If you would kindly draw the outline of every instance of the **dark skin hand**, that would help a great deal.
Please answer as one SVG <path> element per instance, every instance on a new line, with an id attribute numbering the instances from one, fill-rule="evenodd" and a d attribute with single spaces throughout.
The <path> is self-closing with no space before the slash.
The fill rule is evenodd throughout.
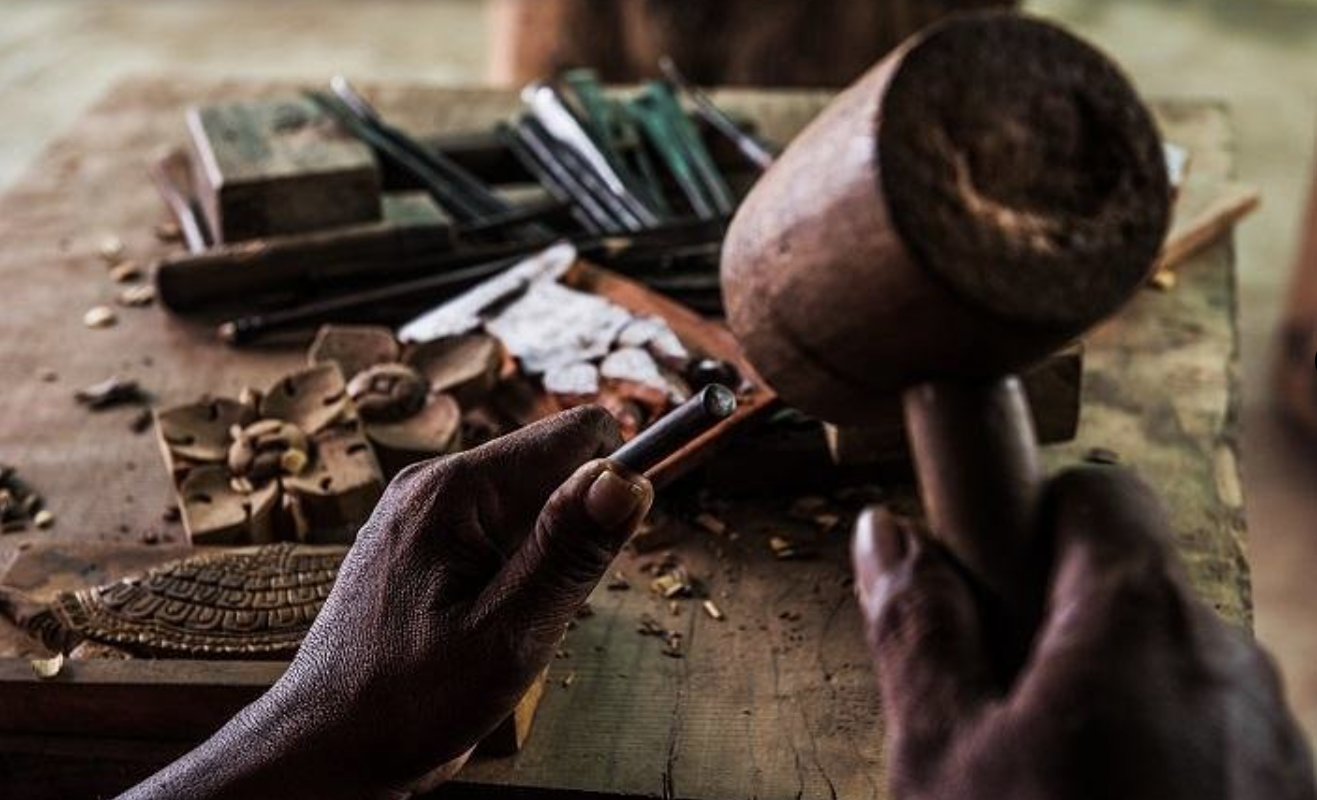
<path id="1" fill-rule="evenodd" d="M 1046 497 L 1043 528 L 1052 538 L 1054 566 L 1046 617 L 1030 658 L 1007 692 L 993 683 L 990 646 L 979 633 L 978 607 L 965 579 L 941 548 L 906 523 L 876 510 L 859 519 L 853 554 L 861 603 L 875 660 L 887 723 L 889 773 L 894 797 L 924 800 L 1142 798 L 1298 800 L 1316 797 L 1308 745 L 1286 706 L 1276 668 L 1253 640 L 1226 626 L 1187 589 L 1170 548 L 1169 528 L 1156 500 L 1145 486 L 1122 470 L 1093 468 L 1069 472 L 1052 481 Z"/>
<path id="2" fill-rule="evenodd" d="M 598 408 L 580 407 L 468 452 L 411 467 L 393 481 L 342 565 L 335 587 L 287 673 L 266 695 L 238 715 L 205 744 L 128 793 L 125 798 L 394 798 L 432 787 L 456 773 L 477 743 L 505 718 L 552 657 L 571 620 L 652 503 L 653 489 L 646 480 L 602 459 L 621 443 L 614 419 Z"/>

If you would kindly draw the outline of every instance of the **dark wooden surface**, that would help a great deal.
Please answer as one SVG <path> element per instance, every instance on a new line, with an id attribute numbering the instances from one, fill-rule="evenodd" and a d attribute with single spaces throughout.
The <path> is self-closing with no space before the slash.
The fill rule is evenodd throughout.
<path id="1" fill-rule="evenodd" d="M 515 758 L 475 762 L 461 775 L 461 786 L 494 794 L 634 795 L 703 798 L 882 798 L 881 722 L 849 587 L 844 527 L 826 535 L 784 518 L 789 497 L 734 503 L 725 515 L 739 536 L 733 542 L 693 530 L 676 549 L 727 617 L 718 623 L 687 601 L 676 618 L 646 588 L 640 557 L 623 557 L 618 564 L 633 588 L 595 594 L 592 617 L 582 620 L 563 646 L 569 656 L 554 661 L 540 711 L 524 752 Z M 235 353 L 212 341 L 209 330 L 152 310 L 123 309 L 118 327 L 94 331 L 81 326 L 85 308 L 112 299 L 114 289 L 96 252 L 107 233 L 124 239 L 130 256 L 144 262 L 167 251 L 150 230 L 164 214 L 146 176 L 146 165 L 160 147 L 182 139 L 182 109 L 187 103 L 287 89 L 246 84 L 206 85 L 139 81 L 119 86 L 41 158 L 0 203 L 0 268 L 6 304 L 0 329 L 0 459 L 16 462 L 59 517 L 53 530 L 0 538 L 0 571 L 26 542 L 137 542 L 147 533 L 177 545 L 183 531 L 159 518 L 171 492 L 152 437 L 128 432 L 129 410 L 90 414 L 74 405 L 72 391 L 116 372 L 138 378 L 165 403 L 185 401 L 204 391 L 231 395 L 247 384 L 262 385 L 304 358 L 302 347 Z M 1045 452 L 1049 465 L 1066 464 L 1096 445 L 1117 451 L 1165 496 L 1193 585 L 1228 621 L 1247 627 L 1251 614 L 1234 430 L 1238 395 L 1233 256 L 1224 240 L 1182 266 L 1178 288 L 1168 293 L 1148 291 L 1088 342 L 1084 414 L 1077 442 Z M 516 107 L 510 94 L 396 87 L 372 94 L 383 109 L 420 132 L 480 128 Z M 1226 114 L 1217 106 L 1178 104 L 1161 108 L 1167 135 L 1195 151 L 1194 181 L 1207 190 L 1230 174 L 1229 133 Z M 727 104 L 763 120 L 766 134 L 781 141 L 819 108 L 819 96 L 734 93 Z M 49 768 L 51 753 L 76 761 L 66 739 L 0 742 L 0 780 Z M 74 768 L 119 786 L 173 753 L 160 747 L 150 757 L 108 741 L 118 758 Z M 685 634 L 686 658 L 664 657 L 658 640 L 635 633 L 642 612 Z M 788 562 L 773 560 L 766 538 L 784 532 L 817 547 L 816 559 Z M 40 379 L 44 367 L 59 372 L 55 383 Z"/>

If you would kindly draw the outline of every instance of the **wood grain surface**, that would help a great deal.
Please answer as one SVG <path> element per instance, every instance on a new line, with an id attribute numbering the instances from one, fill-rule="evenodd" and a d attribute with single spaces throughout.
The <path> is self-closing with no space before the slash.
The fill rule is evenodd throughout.
<path id="1" fill-rule="evenodd" d="M 679 798 L 885 798 L 881 755 L 881 719 L 848 579 L 846 525 L 826 533 L 787 518 L 788 496 L 732 502 L 724 513 L 737 539 L 691 530 L 674 548 L 727 618 L 717 622 L 688 600 L 677 617 L 648 590 L 641 557 L 623 556 L 617 566 L 632 586 L 627 592 L 601 589 L 555 661 L 530 739 L 518 757 L 472 763 L 453 790 L 485 796 L 659 796 Z M 59 517 L 53 530 L 0 537 L 0 571 L 27 542 L 182 542 L 182 528 L 160 520 L 171 490 L 151 437 L 128 432 L 131 409 L 91 414 L 75 405 L 72 391 L 116 373 L 137 378 L 165 404 L 266 384 L 304 359 L 303 346 L 234 352 L 213 341 L 210 330 L 151 309 L 121 309 L 117 327 L 88 331 L 80 321 L 87 307 L 110 301 L 115 291 L 96 252 L 106 234 L 123 238 L 130 257 L 145 263 L 169 251 L 150 231 L 165 216 L 145 171 L 158 149 L 182 141 L 183 108 L 190 103 L 287 91 L 286 85 L 208 84 L 140 80 L 120 85 L 38 161 L 0 204 L 0 271 L 5 287 L 0 338 L 0 460 L 14 461 Z M 1166 498 L 1189 574 L 1200 594 L 1234 625 L 1249 626 L 1251 607 L 1235 437 L 1238 391 L 1233 250 L 1225 237 L 1181 266 L 1174 291 L 1147 291 L 1087 342 L 1084 415 L 1076 442 L 1044 453 L 1051 466 L 1069 463 L 1098 446 L 1116 451 Z M 0 742 L 0 775 L 40 774 L 62 759 L 75 765 L 58 787 L 123 787 L 178 749 L 105 742 L 107 757 L 92 765 L 63 739 Z M 516 108 L 512 94 L 395 86 L 368 92 L 386 113 L 422 133 L 480 129 Z M 1160 108 L 1166 133 L 1194 152 L 1193 192 L 1230 176 L 1229 118 L 1219 106 L 1171 103 Z M 765 135 L 783 141 L 820 108 L 821 95 L 735 92 L 720 95 L 729 107 L 761 120 Z M 635 633 L 642 613 L 684 634 L 685 658 L 664 657 L 659 639 Z M 786 534 L 817 551 L 810 560 L 776 561 L 766 540 Z M 56 370 L 58 381 L 42 381 L 42 369 Z"/>

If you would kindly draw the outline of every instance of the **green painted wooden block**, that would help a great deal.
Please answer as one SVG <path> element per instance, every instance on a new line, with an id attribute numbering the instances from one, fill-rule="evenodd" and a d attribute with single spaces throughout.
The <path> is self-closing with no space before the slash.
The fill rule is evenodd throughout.
<path id="1" fill-rule="evenodd" d="M 304 97 L 286 97 L 198 107 L 187 112 L 197 195 L 207 222 L 217 242 L 229 242 L 303 232 L 378 220 L 381 216 L 381 172 L 369 148 L 353 138 Z"/>

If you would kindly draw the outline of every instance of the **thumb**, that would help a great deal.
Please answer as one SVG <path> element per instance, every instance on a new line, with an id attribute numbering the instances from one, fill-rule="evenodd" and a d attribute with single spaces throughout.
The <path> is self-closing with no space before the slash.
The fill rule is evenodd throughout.
<path id="1" fill-rule="evenodd" d="M 934 767 L 963 724 L 975 714 L 991 688 L 991 666 L 982 641 L 979 616 L 971 590 L 949 557 L 936 543 L 917 532 L 909 522 L 894 517 L 884 509 L 870 508 L 857 521 L 852 554 L 860 603 L 869 641 L 877 666 L 884 710 L 888 724 L 894 780 L 917 782 L 924 771 Z"/>
<path id="2" fill-rule="evenodd" d="M 511 557 L 482 598 L 482 609 L 514 624 L 519 634 L 528 635 L 533 643 L 555 643 L 649 509 L 653 500 L 653 488 L 647 479 L 612 462 L 600 459 L 584 464 L 552 494 L 539 515 L 533 532 Z"/>

